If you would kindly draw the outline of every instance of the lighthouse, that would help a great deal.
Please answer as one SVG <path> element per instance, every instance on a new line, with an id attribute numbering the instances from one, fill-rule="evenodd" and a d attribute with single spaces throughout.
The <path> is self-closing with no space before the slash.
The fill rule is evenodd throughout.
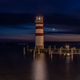
<path id="1" fill-rule="evenodd" d="M 35 46 L 36 50 L 40 50 L 40 51 L 44 49 L 44 20 L 43 16 L 36 16 L 35 23 L 36 23 L 35 36 Z"/>

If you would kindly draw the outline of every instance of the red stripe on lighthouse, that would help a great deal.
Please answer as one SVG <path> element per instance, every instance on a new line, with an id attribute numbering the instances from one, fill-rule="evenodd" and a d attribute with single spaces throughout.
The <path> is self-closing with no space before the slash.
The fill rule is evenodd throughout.
<path id="1" fill-rule="evenodd" d="M 44 33 L 35 33 L 36 36 L 44 36 Z"/>
<path id="2" fill-rule="evenodd" d="M 36 26 L 36 29 L 43 29 L 43 26 Z"/>

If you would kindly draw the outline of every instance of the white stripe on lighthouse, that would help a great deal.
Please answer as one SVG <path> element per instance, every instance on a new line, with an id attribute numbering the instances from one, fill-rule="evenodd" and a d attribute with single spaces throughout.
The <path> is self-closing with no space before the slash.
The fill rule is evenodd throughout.
<path id="1" fill-rule="evenodd" d="M 43 33 L 44 32 L 43 29 L 36 29 L 36 33 Z"/>
<path id="2" fill-rule="evenodd" d="M 37 23 L 36 25 L 37 27 L 40 26 L 45 26 L 43 24 Z"/>

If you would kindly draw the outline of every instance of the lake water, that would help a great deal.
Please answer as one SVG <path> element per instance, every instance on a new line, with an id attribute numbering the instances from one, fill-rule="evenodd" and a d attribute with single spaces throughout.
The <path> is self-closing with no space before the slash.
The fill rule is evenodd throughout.
<path id="1" fill-rule="evenodd" d="M 47 54 L 46 55 L 42 54 L 37 58 L 35 59 L 32 54 L 28 53 L 24 56 L 23 54 L 23 50 L 22 52 L 21 48 L 17 48 L 17 49 L 15 48 L 11 49 L 13 48 L 1 49 L 0 47 L 0 80 L 80 80 L 80 55 L 74 55 L 74 59 L 72 60 L 71 61 L 70 57 L 66 57 L 66 58 L 63 56 L 57 55 L 53 55 L 52 58 Z"/>

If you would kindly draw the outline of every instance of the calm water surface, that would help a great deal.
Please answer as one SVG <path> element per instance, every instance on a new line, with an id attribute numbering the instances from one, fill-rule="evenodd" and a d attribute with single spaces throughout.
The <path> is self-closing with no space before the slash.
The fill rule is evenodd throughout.
<path id="1" fill-rule="evenodd" d="M 24 56 L 22 53 L 24 52 L 17 50 L 18 51 L 14 50 L 16 51 L 9 50 L 11 51 L 0 51 L 0 80 L 80 80 L 80 55 L 74 55 L 74 57 L 73 61 L 69 58 L 71 57 L 66 57 L 66 58 L 62 56 L 58 55 L 53 55 L 52 58 L 47 54 L 45 55 L 43 54 L 39 56 L 41 57 L 38 57 L 35 59 L 32 54 L 28 53 Z"/>

